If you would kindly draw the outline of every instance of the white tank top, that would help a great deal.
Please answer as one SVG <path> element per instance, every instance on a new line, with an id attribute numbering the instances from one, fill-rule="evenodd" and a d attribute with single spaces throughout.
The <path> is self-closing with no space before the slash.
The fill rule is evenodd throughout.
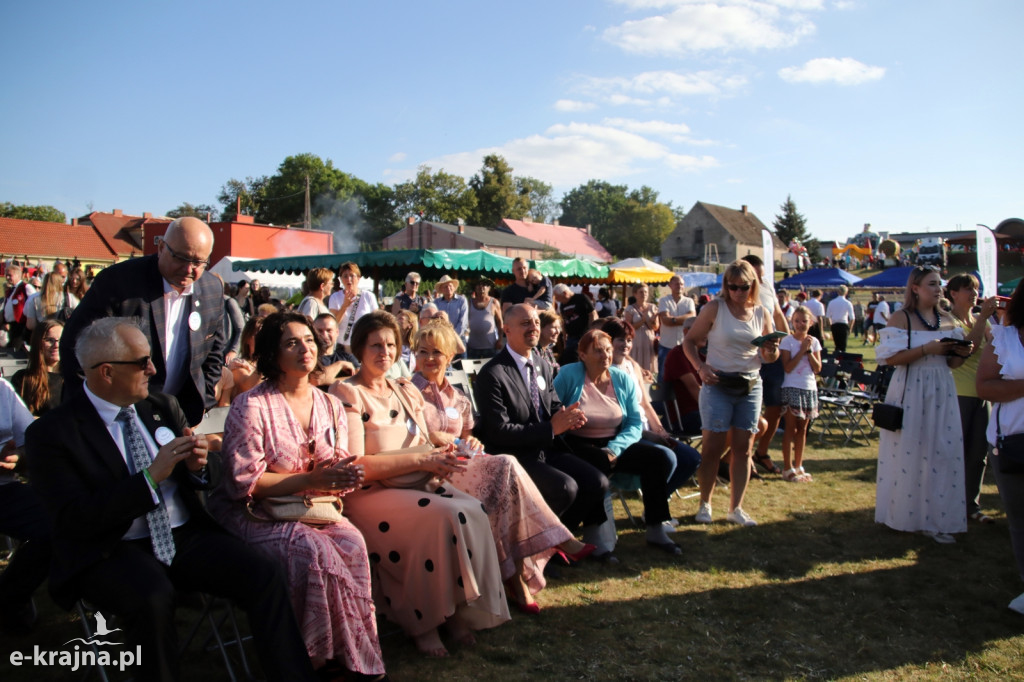
<path id="1" fill-rule="evenodd" d="M 750 321 L 740 321 L 733 316 L 724 300 L 720 299 L 718 303 L 717 316 L 708 337 L 708 346 L 707 363 L 716 370 L 733 373 L 755 373 L 759 371 L 761 363 L 757 347 L 752 344 L 752 340 L 762 335 L 766 310 L 762 305 L 754 306 Z"/>

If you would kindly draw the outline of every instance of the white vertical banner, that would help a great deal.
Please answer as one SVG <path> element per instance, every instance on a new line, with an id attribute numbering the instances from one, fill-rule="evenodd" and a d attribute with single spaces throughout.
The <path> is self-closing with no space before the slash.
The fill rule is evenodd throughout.
<path id="1" fill-rule="evenodd" d="M 992 230 L 979 224 L 976 229 L 977 241 L 977 263 L 984 296 L 989 297 L 997 294 L 997 264 L 998 252 L 996 240 Z"/>
<path id="2" fill-rule="evenodd" d="M 774 247 L 773 234 L 766 228 L 762 228 L 762 234 L 764 271 L 764 283 L 774 287 Z"/>

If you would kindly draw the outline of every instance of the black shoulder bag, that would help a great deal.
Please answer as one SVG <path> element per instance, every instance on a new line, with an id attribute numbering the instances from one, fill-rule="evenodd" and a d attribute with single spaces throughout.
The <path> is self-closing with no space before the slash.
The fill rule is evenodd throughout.
<path id="1" fill-rule="evenodd" d="M 904 384 L 903 394 L 899 405 L 893 405 L 882 402 L 874 404 L 872 411 L 872 418 L 873 422 L 878 428 L 893 431 L 899 431 L 902 427 L 904 409 L 902 405 L 909 377 L 906 377 Z M 911 323 L 908 311 L 904 311 L 907 317 L 907 330 L 908 336 L 907 349 L 911 349 Z M 909 364 L 906 371 L 909 375 Z"/>

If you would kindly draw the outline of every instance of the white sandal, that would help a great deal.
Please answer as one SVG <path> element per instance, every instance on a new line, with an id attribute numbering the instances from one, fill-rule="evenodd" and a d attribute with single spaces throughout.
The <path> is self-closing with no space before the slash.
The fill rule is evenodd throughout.
<path id="1" fill-rule="evenodd" d="M 789 482 L 799 482 L 799 473 L 796 469 L 791 467 L 783 472 L 782 475 L 783 480 Z"/>
<path id="2" fill-rule="evenodd" d="M 804 470 L 804 466 L 801 466 L 796 470 L 798 475 L 798 480 L 801 482 L 813 482 L 813 476 Z"/>

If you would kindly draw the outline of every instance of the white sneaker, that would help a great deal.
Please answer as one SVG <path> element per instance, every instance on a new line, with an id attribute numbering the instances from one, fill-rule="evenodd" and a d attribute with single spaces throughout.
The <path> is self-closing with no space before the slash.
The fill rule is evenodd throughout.
<path id="1" fill-rule="evenodd" d="M 708 524 L 712 523 L 712 512 L 710 503 L 702 502 L 700 504 L 699 510 L 695 516 L 695 520 L 697 523 Z"/>
<path id="2" fill-rule="evenodd" d="M 674 519 L 670 521 L 664 521 L 662 525 L 663 528 L 666 533 L 673 533 L 677 532 L 677 523 L 674 524 Z"/>
<path id="3" fill-rule="evenodd" d="M 748 514 L 739 507 L 729 512 L 726 518 L 731 522 L 746 527 L 756 526 L 757 522 L 752 519 Z"/>
<path id="4" fill-rule="evenodd" d="M 1021 614 L 1024 614 L 1024 592 L 1020 595 L 1013 600 L 1012 600 L 1008 606 L 1009 609 Z"/>
<path id="5" fill-rule="evenodd" d="M 955 536 L 945 533 L 930 531 L 921 531 L 921 534 L 931 539 L 940 544 L 954 544 L 956 541 Z"/>

